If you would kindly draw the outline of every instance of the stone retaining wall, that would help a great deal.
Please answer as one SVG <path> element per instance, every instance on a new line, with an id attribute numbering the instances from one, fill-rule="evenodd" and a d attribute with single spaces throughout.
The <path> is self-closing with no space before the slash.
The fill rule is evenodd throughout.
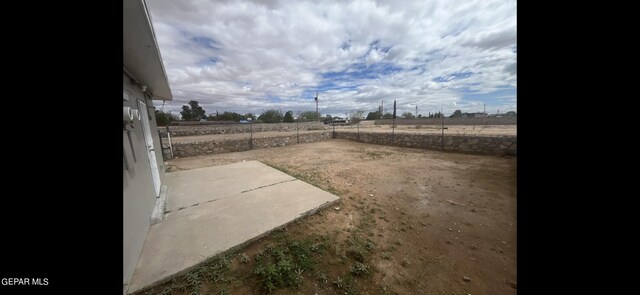
<path id="1" fill-rule="evenodd" d="M 203 135 L 225 134 L 244 133 L 255 132 L 278 131 L 283 132 L 296 131 L 299 127 L 300 131 L 315 130 L 324 130 L 329 128 L 324 123 L 320 122 L 303 122 L 299 123 L 269 123 L 234 124 L 216 125 L 200 125 L 178 126 L 168 126 L 172 137 L 186 136 Z M 158 127 L 162 136 L 166 138 L 166 132 L 167 128 L 163 126 L 164 127 Z"/>
<path id="2" fill-rule="evenodd" d="M 175 157 L 185 157 L 202 155 L 244 151 L 252 149 L 258 149 L 274 147 L 279 147 L 296 144 L 298 143 L 297 134 L 292 135 L 263 138 L 254 138 L 251 141 L 250 138 L 217 140 L 193 141 L 194 142 L 173 143 L 173 152 Z M 322 132 L 318 132 L 299 134 L 299 144 L 329 139 L 333 136 L 329 130 Z"/>
<path id="3" fill-rule="evenodd" d="M 299 134 L 299 143 L 307 143 L 335 138 L 344 139 L 367 143 L 403 147 L 442 150 L 442 136 L 434 134 L 407 134 L 399 133 L 363 132 L 335 131 L 335 137 L 332 131 Z M 185 157 L 202 155 L 244 151 L 252 149 L 258 149 L 276 147 L 281 147 L 298 143 L 297 134 L 283 136 L 260 138 L 227 139 L 223 140 L 207 140 L 177 143 L 173 143 L 173 152 L 175 157 Z M 477 154 L 500 155 L 517 155 L 517 136 L 478 136 L 456 135 L 444 135 L 444 151 Z"/>
<path id="4" fill-rule="evenodd" d="M 455 135 L 444 135 L 444 150 L 448 151 L 477 154 L 506 155 L 517 155 L 517 136 L 477 136 Z M 373 133 L 361 132 L 353 132 L 335 131 L 335 138 L 346 139 L 360 142 L 384 145 L 415 148 L 433 149 L 442 150 L 442 136 L 433 134 L 419 134 L 383 133 L 377 132 Z"/>

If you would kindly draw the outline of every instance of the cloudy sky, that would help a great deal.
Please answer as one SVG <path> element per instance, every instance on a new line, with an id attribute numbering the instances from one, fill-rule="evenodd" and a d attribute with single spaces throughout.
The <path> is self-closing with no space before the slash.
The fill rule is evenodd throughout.
<path id="1" fill-rule="evenodd" d="M 393 99 L 397 100 L 398 114 L 407 111 L 415 112 L 416 104 L 420 114 L 442 110 L 447 115 L 458 109 L 467 112 L 482 112 L 485 104 L 487 113 L 517 111 L 516 89 L 517 85 L 516 1 L 510 0 L 363 1 L 280 1 L 276 0 L 230 1 L 148 0 L 147 4 L 174 98 L 172 102 L 167 102 L 162 109 L 176 113 L 190 100 L 197 100 L 208 113 L 228 111 L 258 114 L 268 108 L 297 112 L 315 109 L 314 94 L 319 91 L 319 113 L 343 116 L 356 110 L 375 111 L 383 100 L 385 111 L 392 111 Z"/>

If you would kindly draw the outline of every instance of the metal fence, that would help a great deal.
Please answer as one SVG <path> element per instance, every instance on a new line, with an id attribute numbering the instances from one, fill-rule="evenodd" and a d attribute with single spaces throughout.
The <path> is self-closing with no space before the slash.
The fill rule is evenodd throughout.
<path id="1" fill-rule="evenodd" d="M 381 121 L 366 120 L 353 124 L 321 124 L 311 125 L 307 123 L 279 123 L 270 125 L 277 129 L 265 131 L 265 127 L 252 124 L 226 124 L 218 129 L 216 134 L 198 134 L 183 136 L 176 136 L 172 130 L 179 128 L 175 126 L 166 126 L 158 127 L 162 143 L 163 155 L 168 159 L 175 158 L 175 144 L 182 145 L 186 143 L 203 142 L 220 144 L 224 142 L 228 146 L 230 142 L 235 143 L 235 147 L 226 147 L 230 151 L 242 151 L 266 147 L 265 142 L 269 138 L 288 136 L 287 142 L 274 144 L 273 146 L 281 146 L 301 143 L 301 138 L 310 133 L 323 131 L 331 133 L 331 138 L 337 138 L 336 134 L 340 132 L 351 132 L 356 133 L 358 142 L 362 133 L 381 132 L 391 134 L 393 140 L 398 136 L 405 134 L 428 134 L 441 136 L 442 148 L 444 150 L 444 138 L 451 135 L 460 136 L 496 136 L 505 135 L 512 136 L 516 135 L 517 125 L 488 125 L 492 122 L 474 120 L 472 125 L 447 125 L 447 119 L 439 119 L 439 124 L 435 125 L 433 120 L 425 121 L 412 121 L 418 123 L 424 122 L 429 124 L 417 124 L 413 125 L 405 124 L 410 120 L 396 119 L 395 125 L 392 119 L 390 124 L 375 124 Z M 182 134 L 186 126 L 180 126 Z M 206 154 L 210 151 L 202 151 Z M 400 120 L 404 124 L 399 124 Z"/>

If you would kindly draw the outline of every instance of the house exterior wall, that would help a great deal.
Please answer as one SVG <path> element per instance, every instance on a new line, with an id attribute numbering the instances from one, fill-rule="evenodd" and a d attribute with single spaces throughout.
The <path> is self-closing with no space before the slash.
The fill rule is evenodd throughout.
<path id="1" fill-rule="evenodd" d="M 129 124 L 123 132 L 123 156 L 127 159 L 128 167 L 126 171 L 123 162 L 123 271 L 124 275 L 123 284 L 128 284 L 133 274 L 150 226 L 150 220 L 156 200 L 148 155 L 141 122 L 134 119 L 133 126 Z M 136 85 L 132 85 L 129 78 L 123 74 L 123 90 L 128 93 L 129 101 L 123 101 L 123 105 L 135 109 L 139 108 L 138 100 L 142 100 L 147 106 L 151 117 L 150 124 L 154 142 L 156 157 L 162 183 L 164 179 L 164 165 L 154 112 L 152 108 L 153 104 L 151 100 L 145 97 L 143 93 Z"/>

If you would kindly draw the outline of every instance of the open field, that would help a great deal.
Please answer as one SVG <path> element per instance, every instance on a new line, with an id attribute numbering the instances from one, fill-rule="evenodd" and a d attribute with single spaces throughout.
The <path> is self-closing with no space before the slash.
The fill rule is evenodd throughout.
<path id="1" fill-rule="evenodd" d="M 152 289 L 148 293 L 183 294 L 263 294 L 270 290 L 275 294 L 516 294 L 516 157 L 480 156 L 366 144 L 344 140 L 333 139 L 309 144 L 176 159 L 169 161 L 169 171 L 198 168 L 247 160 L 258 160 L 341 197 L 340 203 L 290 225 L 249 245 L 245 248 L 212 261 L 198 270 Z M 302 197 L 291 191 L 291 196 Z"/>

